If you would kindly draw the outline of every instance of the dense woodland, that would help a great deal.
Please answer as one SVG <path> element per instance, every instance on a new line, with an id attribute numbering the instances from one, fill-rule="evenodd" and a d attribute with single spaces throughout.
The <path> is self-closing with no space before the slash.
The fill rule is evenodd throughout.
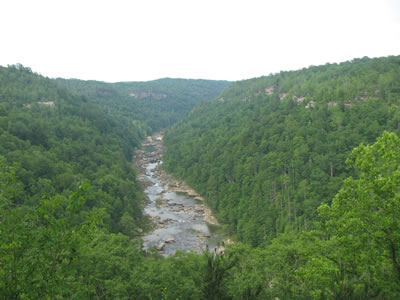
<path id="1" fill-rule="evenodd" d="M 95 103 L 106 109 L 111 114 L 119 118 L 122 116 L 129 118 L 136 126 L 140 126 L 149 134 L 164 129 L 180 120 L 198 104 L 202 102 L 206 102 L 213 99 L 219 95 L 225 87 L 231 84 L 227 81 L 176 79 L 167 78 L 145 82 L 130 82 L 108 83 L 95 81 L 67 80 L 58 78 L 57 82 L 66 87 L 78 95 L 84 95 L 88 97 L 92 103 Z"/>
<path id="2" fill-rule="evenodd" d="M 0 69 L 0 299 L 348 299 L 396 299 L 400 293 L 400 56 L 375 59 L 363 58 L 340 64 L 320 66 L 234 83 L 218 96 L 227 82 L 163 80 L 153 82 L 154 86 L 143 83 L 122 83 L 114 84 L 45 78 L 20 65 Z M 221 254 L 205 251 L 202 255 L 180 252 L 167 258 L 160 257 L 156 251 L 143 251 L 139 232 L 147 225 L 142 215 L 143 195 L 131 166 L 132 151 L 146 134 L 171 125 L 198 103 L 194 110 L 166 132 L 165 166 L 203 194 L 226 231 L 236 241 Z M 170 104 L 160 110 L 160 101 L 168 99 Z M 194 100 L 182 109 L 182 102 Z"/>
<path id="3" fill-rule="evenodd" d="M 92 198 L 80 212 L 82 220 L 92 208 L 103 209 L 104 226 L 110 231 L 134 234 L 135 224 L 142 216 L 142 194 L 136 185 L 135 174 L 130 163 L 133 149 L 143 137 L 143 133 L 139 131 L 129 121 L 109 117 L 102 109 L 90 103 L 83 97 L 72 96 L 65 88 L 60 87 L 53 81 L 33 73 L 28 69 L 21 66 L 0 69 L 0 103 L 1 107 L 0 154 L 9 163 L 17 163 L 16 174 L 21 184 L 21 190 L 14 200 L 17 205 L 38 205 L 44 197 L 68 197 L 82 185 L 90 181 L 92 188 Z"/>
<path id="4" fill-rule="evenodd" d="M 385 130 L 400 133 L 400 57 L 390 57 L 379 59 L 358 59 L 346 63 L 313 67 L 293 72 L 284 72 L 274 75 L 235 83 L 224 91 L 220 97 L 212 103 L 198 107 L 180 123 L 168 131 L 165 138 L 167 149 L 165 157 L 165 165 L 168 170 L 183 178 L 205 196 L 209 204 L 230 232 L 237 233 L 238 238 L 255 246 L 267 244 L 280 233 L 289 230 L 310 230 L 317 214 L 317 207 L 322 203 L 329 204 L 342 185 L 345 178 L 353 174 L 346 166 L 345 162 L 354 147 L 362 143 L 372 143 Z"/>

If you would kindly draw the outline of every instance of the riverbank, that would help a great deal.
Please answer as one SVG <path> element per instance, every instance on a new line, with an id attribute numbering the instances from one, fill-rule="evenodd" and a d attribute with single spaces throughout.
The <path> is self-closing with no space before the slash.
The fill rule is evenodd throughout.
<path id="1" fill-rule="evenodd" d="M 159 172 L 161 180 L 168 188 L 170 192 L 181 193 L 187 194 L 188 196 L 193 198 L 198 201 L 197 208 L 198 211 L 203 211 L 203 216 L 206 222 L 212 225 L 218 226 L 219 224 L 215 217 L 212 214 L 212 212 L 205 202 L 205 199 L 194 190 L 187 185 L 184 181 L 176 179 L 173 175 L 168 173 L 164 169 L 160 168 Z"/>

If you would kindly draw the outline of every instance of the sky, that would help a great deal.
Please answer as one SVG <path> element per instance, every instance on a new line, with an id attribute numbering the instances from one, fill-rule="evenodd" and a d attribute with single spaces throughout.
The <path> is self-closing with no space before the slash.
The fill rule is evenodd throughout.
<path id="1" fill-rule="evenodd" d="M 124 0 L 48 0 L 1 0 L 0 5 L 0 66 L 20 63 L 38 73 L 51 78 L 59 77 L 112 82 L 125 81 L 146 81 L 166 77 L 177 78 L 212 79 L 237 81 L 289 70 L 295 70 L 314 65 L 347 61 L 355 58 L 400 55 L 400 1 L 394 0 L 292 0 Z"/>

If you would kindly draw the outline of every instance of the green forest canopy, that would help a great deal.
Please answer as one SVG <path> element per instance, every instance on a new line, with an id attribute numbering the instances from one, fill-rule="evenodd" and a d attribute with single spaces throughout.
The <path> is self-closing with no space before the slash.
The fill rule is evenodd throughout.
<path id="1" fill-rule="evenodd" d="M 92 210 L 85 220 L 77 222 L 75 215 L 90 198 L 85 185 L 67 199 L 56 197 L 45 199 L 36 207 L 30 209 L 15 205 L 13 201 L 21 188 L 15 175 L 15 167 L 6 165 L 3 158 L 0 162 L 0 267 L 0 293 L 4 299 L 70 298 L 75 299 L 109 298 L 132 299 L 347 299 L 395 299 L 400 292 L 399 239 L 400 139 L 396 134 L 385 132 L 372 146 L 361 145 L 352 152 L 347 164 L 355 168 L 356 176 L 345 181 L 343 187 L 335 197 L 331 205 L 324 204 L 318 209 L 319 221 L 312 231 L 290 232 L 281 234 L 267 246 L 254 248 L 242 243 L 235 243 L 222 254 L 205 252 L 201 255 L 179 252 L 165 259 L 155 254 L 143 252 L 139 241 L 130 239 L 124 234 L 109 234 L 99 229 L 100 215 Z"/>
<path id="2" fill-rule="evenodd" d="M 346 168 L 345 161 L 354 147 L 362 142 L 371 143 L 386 130 L 400 133 L 400 57 L 388 57 L 376 59 L 356 59 L 350 62 L 308 68 L 234 83 L 224 91 L 217 100 L 197 107 L 182 121 L 168 130 L 165 137 L 166 152 L 163 165 L 171 172 L 184 179 L 205 197 L 221 222 L 233 233 L 237 233 L 238 238 L 255 246 L 266 244 L 280 233 L 289 230 L 310 229 L 317 215 L 316 208 L 322 203 L 329 203 L 340 188 L 344 179 L 353 173 Z"/>
<path id="3" fill-rule="evenodd" d="M 231 82 L 225 81 L 201 80 L 179 79 L 166 78 L 157 80 L 145 82 L 129 82 L 109 83 L 94 81 L 90 81 L 57 79 L 57 82 L 79 95 L 84 95 L 88 98 L 90 102 L 98 104 L 114 115 L 127 117 L 146 130 L 148 134 L 155 132 L 168 127 L 184 117 L 196 105 L 200 103 L 209 101 L 217 97 Z"/>
<path id="4" fill-rule="evenodd" d="M 130 167 L 133 148 L 139 145 L 143 135 L 130 120 L 110 117 L 100 106 L 89 103 L 85 97 L 72 95 L 68 90 L 58 85 L 55 81 L 40 76 L 21 66 L 0 69 L 0 154 L 9 164 L 16 163 L 16 174 L 22 187 L 14 200 L 16 204 L 34 206 L 39 204 L 43 197 L 61 196 L 67 198 L 85 182 L 90 182 L 92 187 L 92 198 L 79 213 L 82 220 L 91 208 L 103 209 L 104 227 L 113 232 L 124 232 L 132 235 L 136 229 L 134 225 L 142 218 L 142 192 L 137 186 L 134 170 Z M 125 219 L 129 219 L 130 229 L 123 225 Z"/>
<path id="5" fill-rule="evenodd" d="M 400 293 L 399 239 L 400 143 L 399 137 L 399 56 L 375 59 L 364 58 L 337 65 L 326 65 L 234 83 L 212 102 L 203 103 L 167 132 L 166 167 L 187 181 L 204 195 L 227 230 L 240 239 L 223 254 L 205 253 L 201 255 L 180 252 L 165 259 L 155 253 L 142 251 L 138 228 L 145 225 L 142 215 L 143 195 L 130 164 L 132 152 L 146 132 L 172 124 L 150 126 L 151 110 L 146 113 L 146 123 L 134 117 L 136 111 L 131 102 L 93 95 L 92 82 L 82 82 L 82 94 L 63 83 L 40 76 L 20 65 L 0 69 L 0 277 L 0 297 L 7 299 L 90 299 L 94 298 L 147 299 L 362 299 L 370 298 L 395 299 Z"/>

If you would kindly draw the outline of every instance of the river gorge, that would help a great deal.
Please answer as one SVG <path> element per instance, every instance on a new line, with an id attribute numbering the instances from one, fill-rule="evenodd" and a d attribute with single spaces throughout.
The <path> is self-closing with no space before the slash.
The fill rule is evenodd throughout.
<path id="1" fill-rule="evenodd" d="M 134 162 L 136 167 L 139 171 L 138 178 L 145 187 L 144 191 L 147 197 L 145 205 L 144 211 L 151 219 L 154 225 L 154 230 L 143 235 L 144 248 L 148 249 L 154 247 L 163 255 L 167 256 L 174 253 L 179 250 L 200 252 L 207 248 L 212 249 L 217 248 L 222 240 L 221 236 L 217 233 L 219 226 L 216 220 L 212 215 L 211 211 L 205 203 L 204 199 L 182 181 L 175 178 L 161 167 L 163 151 L 162 134 L 155 134 L 144 141 L 141 148 L 135 152 Z"/>

